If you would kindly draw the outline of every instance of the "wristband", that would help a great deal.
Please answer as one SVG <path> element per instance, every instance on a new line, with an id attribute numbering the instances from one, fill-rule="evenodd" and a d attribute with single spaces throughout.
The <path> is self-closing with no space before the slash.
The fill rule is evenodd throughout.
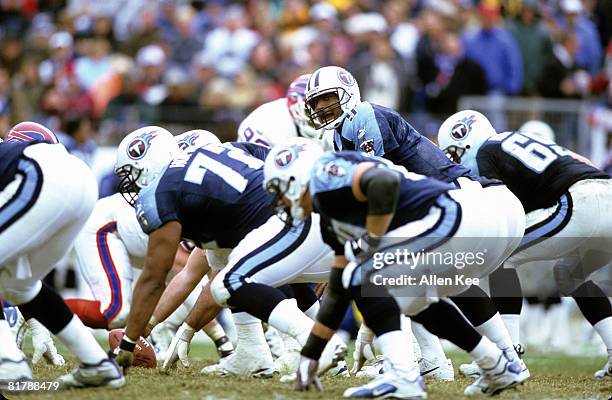
<path id="1" fill-rule="evenodd" d="M 124 335 L 121 342 L 119 346 L 120 349 L 123 350 L 130 352 L 133 352 L 135 348 L 136 344 L 136 342 L 129 339 L 124 333 Z"/>
<path id="2" fill-rule="evenodd" d="M 306 343 L 302 349 L 301 354 L 303 356 L 309 358 L 313 360 L 319 360 L 320 357 L 326 346 L 328 342 L 328 339 L 324 339 L 311 333 L 308 338 Z"/>

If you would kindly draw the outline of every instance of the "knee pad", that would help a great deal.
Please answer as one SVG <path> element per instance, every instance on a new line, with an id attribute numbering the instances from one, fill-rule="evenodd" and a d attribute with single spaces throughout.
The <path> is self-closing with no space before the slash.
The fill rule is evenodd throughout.
<path id="1" fill-rule="evenodd" d="M 14 281 L 10 283 L 10 287 L 3 285 L 0 289 L 0 296 L 11 304 L 16 306 L 27 303 L 35 298 L 41 290 L 42 284 L 40 280 L 34 281 Z"/>

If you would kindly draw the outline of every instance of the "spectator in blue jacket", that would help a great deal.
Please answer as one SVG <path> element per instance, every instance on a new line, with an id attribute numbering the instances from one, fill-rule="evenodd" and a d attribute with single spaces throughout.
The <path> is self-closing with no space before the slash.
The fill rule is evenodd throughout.
<path id="1" fill-rule="evenodd" d="M 577 63 L 585 67 L 591 74 L 595 74 L 600 71 L 602 63 L 602 47 L 599 34 L 596 25 L 585 14 L 581 0 L 561 0 L 560 4 L 563 14 L 559 21 L 559 26 L 562 31 L 574 30 L 576 33 L 578 41 Z"/>
<path id="2" fill-rule="evenodd" d="M 501 15 L 499 6 L 484 2 L 479 5 L 479 12 L 482 23 L 481 28 L 469 31 L 464 34 L 463 39 L 466 57 L 478 63 L 484 70 L 491 91 L 511 95 L 515 95 L 521 91 L 523 83 L 523 69 L 520 51 L 514 38 L 506 28 L 500 25 Z"/>

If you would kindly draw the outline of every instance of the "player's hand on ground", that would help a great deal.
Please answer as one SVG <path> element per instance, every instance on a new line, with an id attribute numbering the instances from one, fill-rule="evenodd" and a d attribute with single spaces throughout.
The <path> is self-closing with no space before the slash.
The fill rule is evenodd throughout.
<path id="1" fill-rule="evenodd" d="M 363 324 L 362 324 L 359 330 L 355 343 L 355 347 L 353 353 L 353 357 L 354 361 L 353 366 L 350 372 L 354 375 L 362 368 L 365 362 L 375 358 L 375 356 L 372 341 L 374 335 L 372 331 Z"/>
<path id="2" fill-rule="evenodd" d="M 186 323 L 183 323 L 174 336 L 166 353 L 166 358 L 162 367 L 162 371 L 167 371 L 179 360 L 181 365 L 186 368 L 189 367 L 189 361 L 188 357 L 189 347 L 194 334 L 195 334 L 195 330 Z"/>
<path id="3" fill-rule="evenodd" d="M 109 351 L 109 356 L 114 359 L 120 367 L 122 367 L 124 374 L 126 374 L 128 369 L 132 366 L 133 362 L 133 352 L 135 348 L 135 343 L 130 342 L 123 338 L 120 343 L 118 347 L 113 350 Z"/>
<path id="4" fill-rule="evenodd" d="M 51 337 L 50 333 L 41 323 L 34 319 L 27 320 L 27 327 L 32 336 L 32 343 L 34 351 L 31 363 L 36 364 L 44 357 L 48 364 L 59 366 L 66 364 L 64 358 L 59 354 Z"/>
<path id="5" fill-rule="evenodd" d="M 317 374 L 318 368 L 318 361 L 309 358 L 301 355 L 299 362 L 294 386 L 294 390 L 299 391 L 309 391 L 313 387 L 320 392 L 324 390 Z"/>

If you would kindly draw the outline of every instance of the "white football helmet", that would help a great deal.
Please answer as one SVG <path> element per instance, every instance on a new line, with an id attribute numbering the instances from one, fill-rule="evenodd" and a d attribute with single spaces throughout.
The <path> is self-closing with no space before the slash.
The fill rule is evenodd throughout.
<path id="1" fill-rule="evenodd" d="M 173 158 L 181 153 L 180 149 L 173 135 L 165 129 L 157 126 L 147 126 L 133 131 L 124 138 L 119 145 L 117 153 L 117 160 L 115 166 L 115 174 L 120 178 L 119 191 L 130 205 L 134 206 L 137 194 L 140 190 L 148 185 L 160 174 Z"/>
<path id="2" fill-rule="evenodd" d="M 497 133 L 487 118 L 482 114 L 473 110 L 465 110 L 456 113 L 444 121 L 438 132 L 438 145 L 452 161 L 460 163 L 476 172 L 476 154 L 485 141 Z"/>
<path id="3" fill-rule="evenodd" d="M 538 120 L 530 120 L 523 124 L 519 129 L 520 132 L 526 133 L 531 136 L 541 139 L 545 139 L 546 141 L 555 142 L 555 134 L 552 128 L 546 123 L 542 121 Z"/>
<path id="4" fill-rule="evenodd" d="M 306 114 L 305 106 L 305 91 L 311 74 L 304 74 L 295 79 L 289 86 L 286 95 L 287 103 L 290 114 L 298 129 L 298 134 L 301 136 L 312 139 L 319 140 L 322 138 L 323 130 L 315 129 L 310 119 Z"/>
<path id="5" fill-rule="evenodd" d="M 355 109 L 361 102 L 360 91 L 356 80 L 348 71 L 340 67 L 334 66 L 327 66 L 318 69 L 311 75 L 306 88 L 306 112 L 313 124 L 315 128 L 320 129 L 325 128 L 330 129 L 338 127 L 346 117 L 352 117 Z M 335 93 L 338 97 L 338 102 L 325 108 L 315 112 L 312 101 L 318 97 L 329 93 Z M 339 117 L 326 121 L 324 115 L 337 108 L 341 108 L 342 113 Z"/>
<path id="6" fill-rule="evenodd" d="M 217 144 L 221 145 L 221 142 L 217 136 L 213 133 L 206 130 L 198 129 L 196 130 L 191 130 L 183 133 L 175 137 L 176 142 L 181 150 L 185 150 L 186 148 L 194 146 L 199 148 L 211 143 Z"/>
<path id="7" fill-rule="evenodd" d="M 294 137 L 272 148 L 266 158 L 264 166 L 264 189 L 275 196 L 279 202 L 284 195 L 291 203 L 289 210 L 282 208 L 279 212 L 284 211 L 293 219 L 302 220 L 307 217 L 305 210 L 300 205 L 300 199 L 307 189 L 310 179 L 312 168 L 315 162 L 324 152 L 317 142 L 302 137 Z"/>

